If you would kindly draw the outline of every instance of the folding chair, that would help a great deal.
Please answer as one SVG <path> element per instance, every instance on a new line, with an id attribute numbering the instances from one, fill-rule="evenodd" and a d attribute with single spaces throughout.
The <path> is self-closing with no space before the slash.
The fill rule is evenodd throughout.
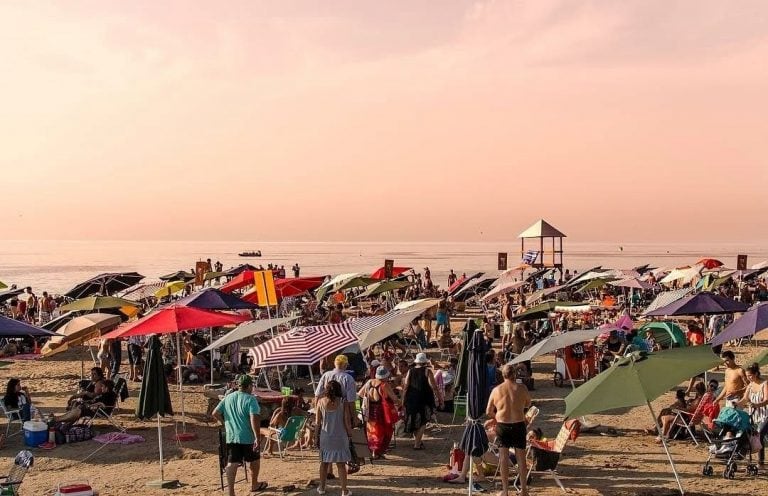
<path id="1" fill-rule="evenodd" d="M 670 438 L 675 438 L 677 434 L 683 431 L 692 438 L 697 448 L 699 444 L 696 435 L 696 426 L 702 425 L 704 417 L 704 409 L 707 404 L 712 404 L 700 401 L 694 412 L 690 412 L 676 409 L 672 410 L 675 415 L 672 428 L 670 431 Z M 706 428 L 702 427 L 701 431 L 709 444 L 713 443 Z"/>
<path id="2" fill-rule="evenodd" d="M 452 422 L 453 423 L 458 415 L 460 418 L 466 416 L 467 400 L 467 394 L 463 395 L 455 395 L 453 399 L 453 405 L 454 403 Z"/>
<path id="3" fill-rule="evenodd" d="M 107 406 L 97 409 L 93 416 L 91 416 L 85 424 L 92 427 L 94 420 L 98 418 L 106 420 L 121 432 L 126 432 L 126 428 L 121 425 L 115 418 L 119 411 L 120 403 L 129 397 L 127 382 L 123 376 L 116 376 L 114 383 L 114 391 L 116 395 L 116 402 L 114 406 Z"/>
<path id="4" fill-rule="evenodd" d="M 28 471 L 32 466 L 34 462 L 34 456 L 30 451 L 24 450 L 18 453 L 15 458 L 14 463 L 7 476 L 0 476 L 0 494 L 14 496 L 18 494 L 19 487 Z"/>
<path id="5" fill-rule="evenodd" d="M 285 427 L 279 428 L 269 427 L 270 433 L 268 439 L 277 443 L 280 458 L 283 459 L 287 446 L 291 443 L 299 441 L 300 452 L 304 450 L 301 445 L 301 433 L 306 422 L 307 417 L 303 416 L 293 416 L 288 418 Z"/>
<path id="6" fill-rule="evenodd" d="M 9 433 L 13 422 L 19 422 L 19 430 L 10 436 L 14 436 L 21 433 L 23 429 L 23 423 L 21 417 L 20 409 L 8 409 L 2 399 L 0 399 L 0 406 L 7 420 L 7 423 L 5 435 L 6 439 L 9 437 Z"/>
<path id="7" fill-rule="evenodd" d="M 532 473 L 539 473 L 547 475 L 551 475 L 562 492 L 566 492 L 565 488 L 558 476 L 557 471 L 557 465 L 564 449 L 570 439 L 574 439 L 578 436 L 578 432 L 580 428 L 580 420 L 572 419 L 565 422 L 561 428 L 557 437 L 554 441 L 543 442 L 533 441 L 528 448 L 526 457 L 529 464 L 528 474 L 526 476 L 530 482 Z M 519 480 L 520 475 L 517 476 L 513 483 L 514 488 L 519 490 Z"/>

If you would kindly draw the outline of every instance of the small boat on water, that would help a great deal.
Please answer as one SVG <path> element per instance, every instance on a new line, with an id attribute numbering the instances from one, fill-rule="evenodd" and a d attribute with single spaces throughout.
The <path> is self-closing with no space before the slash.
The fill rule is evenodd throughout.
<path id="1" fill-rule="evenodd" d="M 239 253 L 240 258 L 241 257 L 262 257 L 261 252 L 262 251 L 259 250 L 255 251 L 248 251 Z"/>

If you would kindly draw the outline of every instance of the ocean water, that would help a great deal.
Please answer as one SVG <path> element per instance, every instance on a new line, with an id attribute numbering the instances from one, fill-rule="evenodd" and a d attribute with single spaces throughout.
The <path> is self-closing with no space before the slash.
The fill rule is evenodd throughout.
<path id="1" fill-rule="evenodd" d="M 285 266 L 289 275 L 291 266 L 298 262 L 301 267 L 301 275 L 321 275 L 351 272 L 370 272 L 382 266 L 385 259 L 394 259 L 396 266 L 409 266 L 420 270 L 430 266 L 435 282 L 443 287 L 447 286 L 447 273 L 452 268 L 457 274 L 481 271 L 497 275 L 497 252 L 509 252 L 509 267 L 516 265 L 520 259 L 520 240 L 493 242 L 263 242 L 221 241 L 0 241 L 0 281 L 9 285 L 32 286 L 37 293 L 46 290 L 55 294 L 65 292 L 77 283 L 103 272 L 136 271 L 151 279 L 180 269 L 191 270 L 197 260 L 220 260 L 226 269 L 244 262 L 266 265 L 270 262 Z M 622 245 L 623 251 L 616 244 L 572 242 L 566 238 L 564 245 L 564 265 L 580 271 L 599 265 L 612 268 L 628 268 L 647 263 L 660 267 L 673 267 L 694 263 L 702 257 L 718 258 L 729 267 L 736 267 L 736 254 L 748 254 L 748 266 L 768 259 L 768 244 L 697 244 L 639 243 Z M 261 249 L 263 258 L 240 258 L 237 252 Z"/>

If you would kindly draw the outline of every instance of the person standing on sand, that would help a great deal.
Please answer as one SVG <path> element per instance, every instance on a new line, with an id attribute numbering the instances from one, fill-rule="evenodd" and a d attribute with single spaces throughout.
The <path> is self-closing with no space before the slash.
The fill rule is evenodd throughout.
<path id="1" fill-rule="evenodd" d="M 330 380 L 325 384 L 323 397 L 317 402 L 315 422 L 315 442 L 320 451 L 320 483 L 316 491 L 321 495 L 326 494 L 326 480 L 332 464 L 336 463 L 339 476 L 342 496 L 351 496 L 352 492 L 347 489 L 347 478 L 346 463 L 352 460 L 350 448 L 350 442 L 352 425 L 348 410 L 345 406 L 345 399 L 341 384 L 335 380 Z"/>
<path id="2" fill-rule="evenodd" d="M 448 276 L 448 287 L 450 287 L 456 282 L 457 278 L 457 277 L 453 270 L 451 269 Z"/>
<path id="3" fill-rule="evenodd" d="M 509 449 L 513 447 L 518 464 L 519 477 L 521 489 L 519 495 L 528 496 L 527 479 L 526 452 L 525 454 L 527 432 L 525 418 L 525 412 L 531 405 L 531 399 L 525 385 L 516 383 L 516 370 L 514 365 L 506 364 L 502 371 L 504 382 L 493 389 L 488 402 L 486 414 L 491 418 L 486 423 L 486 427 L 494 426 L 499 446 L 499 454 L 502 489 L 497 496 L 508 496 L 509 486 Z"/>
<path id="4" fill-rule="evenodd" d="M 253 393 L 253 379 L 248 375 L 242 375 L 239 379 L 239 389 L 225 396 L 214 410 L 213 417 L 225 427 L 228 463 L 226 470 L 228 492 L 229 496 L 235 496 L 235 486 L 237 469 L 243 462 L 247 463 L 251 474 L 251 494 L 259 493 L 267 488 L 267 483 L 258 481 L 260 466 L 260 407 Z"/>
<path id="5" fill-rule="evenodd" d="M 501 347 L 502 351 L 506 351 L 508 345 L 510 344 L 512 331 L 512 319 L 513 315 L 511 298 L 506 295 L 502 295 L 500 298 L 501 302 L 501 315 L 503 319 L 502 330 L 502 336 Z"/>
<path id="6" fill-rule="evenodd" d="M 436 384 L 433 372 L 427 367 L 429 362 L 425 353 L 418 353 L 415 358 L 413 366 L 407 373 L 405 377 L 402 396 L 405 409 L 405 432 L 414 435 L 414 450 L 424 450 L 424 445 L 422 440 L 427 424 L 431 419 L 436 408 L 442 408 L 444 404 Z"/>
<path id="7" fill-rule="evenodd" d="M 721 353 L 725 366 L 724 388 L 714 402 L 718 403 L 725 398 L 726 401 L 735 400 L 741 400 L 747 387 L 748 380 L 744 369 L 737 365 L 735 361 L 735 356 L 732 351 L 728 350 Z"/>

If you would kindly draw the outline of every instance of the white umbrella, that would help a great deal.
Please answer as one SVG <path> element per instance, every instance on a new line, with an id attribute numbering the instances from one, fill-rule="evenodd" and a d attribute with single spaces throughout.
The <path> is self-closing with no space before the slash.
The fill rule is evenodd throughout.
<path id="1" fill-rule="evenodd" d="M 298 319 L 298 317 L 284 317 L 284 318 L 257 320 L 243 323 L 239 325 L 234 329 L 206 347 L 201 351 L 209 351 L 214 349 L 221 348 L 227 345 L 241 340 L 267 331 L 273 328 Z"/>
<path id="2" fill-rule="evenodd" d="M 579 343 L 590 341 L 594 339 L 605 331 L 602 329 L 592 329 L 588 330 L 575 330 L 557 334 L 553 334 L 532 346 L 509 362 L 515 364 L 530 360 L 538 356 L 542 355 Z"/>

